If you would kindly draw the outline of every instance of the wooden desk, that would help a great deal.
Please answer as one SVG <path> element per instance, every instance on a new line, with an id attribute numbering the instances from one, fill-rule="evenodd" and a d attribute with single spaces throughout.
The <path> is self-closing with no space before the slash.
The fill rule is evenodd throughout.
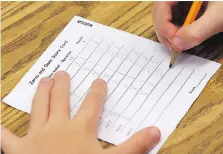
<path id="1" fill-rule="evenodd" d="M 152 22 L 152 17 L 151 12 L 152 6 L 152 2 L 1 2 L 2 14 L 2 85 L 2 98 L 8 94 L 39 57 L 57 36 L 71 19 L 74 15 L 78 15 L 100 23 L 126 31 L 144 37 L 157 41 Z M 193 105 L 186 116 L 182 120 L 175 131 L 171 135 L 168 140 L 160 151 L 161 154 L 172 153 L 180 154 L 187 153 L 199 154 L 208 153 L 223 153 L 223 68 L 220 69 L 211 80 L 200 96 Z M 29 115 L 6 105 L 2 102 L 1 107 L 1 120 L 2 125 L 6 127 L 19 136 L 25 135 L 28 127 Z M 203 56 L 214 59 L 222 57 L 223 47 L 218 38 L 214 40 L 208 41 L 191 52 Z M 111 146 L 104 142 L 100 143 L 106 148 Z M 219 61 L 223 64 L 223 59 Z M 222 41 L 222 36 L 218 36 L 220 37 Z"/>

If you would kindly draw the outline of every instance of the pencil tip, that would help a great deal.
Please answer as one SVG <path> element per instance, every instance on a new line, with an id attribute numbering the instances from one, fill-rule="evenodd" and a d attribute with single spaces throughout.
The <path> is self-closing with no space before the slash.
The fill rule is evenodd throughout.
<path id="1" fill-rule="evenodd" d="M 169 65 L 169 68 L 173 67 L 172 66 L 171 62 Z"/>

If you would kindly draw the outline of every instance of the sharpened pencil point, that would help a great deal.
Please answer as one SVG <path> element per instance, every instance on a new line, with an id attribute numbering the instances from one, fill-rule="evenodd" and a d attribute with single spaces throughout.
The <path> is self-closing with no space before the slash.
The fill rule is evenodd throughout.
<path id="1" fill-rule="evenodd" d="M 172 66 L 171 62 L 169 65 L 169 68 L 173 67 Z"/>

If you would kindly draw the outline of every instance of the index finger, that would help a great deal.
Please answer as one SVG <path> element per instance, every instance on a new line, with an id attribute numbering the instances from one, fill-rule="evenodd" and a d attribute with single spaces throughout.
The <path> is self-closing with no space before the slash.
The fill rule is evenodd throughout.
<path id="1" fill-rule="evenodd" d="M 178 29 L 172 22 L 172 7 L 176 5 L 178 3 L 176 2 L 154 2 L 153 7 L 152 13 L 153 15 L 153 19 L 154 25 L 156 30 L 167 39 L 170 40 L 173 38 Z"/>
<path id="2" fill-rule="evenodd" d="M 105 81 L 101 79 L 98 79 L 93 82 L 90 90 L 88 94 L 80 107 L 80 108 L 77 113 L 75 119 L 85 125 L 87 128 L 88 129 L 94 132 L 97 132 L 98 125 L 101 114 L 101 109 L 105 100 L 107 91 L 107 86 Z"/>

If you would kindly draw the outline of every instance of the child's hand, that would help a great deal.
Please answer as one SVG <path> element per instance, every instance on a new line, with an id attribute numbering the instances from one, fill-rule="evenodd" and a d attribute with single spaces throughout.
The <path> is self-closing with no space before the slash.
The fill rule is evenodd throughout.
<path id="1" fill-rule="evenodd" d="M 137 133 L 124 143 L 120 145 L 106 150 L 102 149 L 96 137 L 101 110 L 106 94 L 106 83 L 102 80 L 98 79 L 93 83 L 90 91 L 85 99 L 76 116 L 71 121 L 69 117 L 69 101 L 70 79 L 68 74 L 64 72 L 57 72 L 53 79 L 47 78 L 42 79 L 39 84 L 33 102 L 30 125 L 27 135 L 21 138 L 17 137 L 6 129 L 2 128 L 2 145 L 3 151 L 7 154 L 137 154 L 144 153 L 148 150 L 151 150 L 158 142 L 160 138 L 160 132 L 156 127 L 147 128 Z"/>
<path id="2" fill-rule="evenodd" d="M 181 28 L 179 28 L 173 24 L 173 20 L 181 20 L 186 18 L 187 13 L 186 8 L 188 11 L 190 7 L 187 2 L 181 2 L 181 5 L 177 5 L 179 2 L 154 2 L 153 5 L 152 16 L 153 14 L 153 21 L 156 33 L 159 41 L 169 48 L 173 47 L 176 50 L 180 51 L 189 49 L 194 47 L 198 45 L 210 37 L 218 33 L 223 31 L 223 2 L 212 2 L 204 3 L 201 9 L 201 13 L 203 13 L 200 18 L 190 25 L 184 26 Z"/>

